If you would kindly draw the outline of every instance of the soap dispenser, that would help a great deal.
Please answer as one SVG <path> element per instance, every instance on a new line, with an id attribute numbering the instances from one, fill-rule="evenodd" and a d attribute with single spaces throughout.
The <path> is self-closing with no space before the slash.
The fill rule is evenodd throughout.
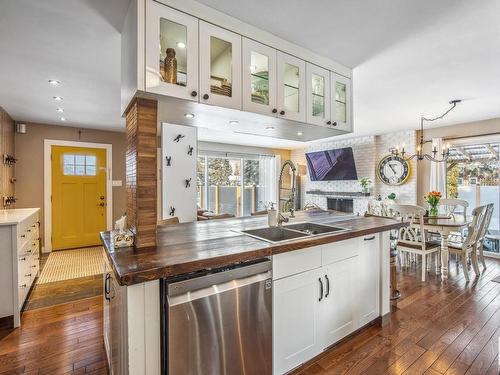
<path id="1" fill-rule="evenodd" d="M 277 226 L 278 222 L 277 221 L 277 211 L 273 202 L 270 202 L 268 210 L 268 223 L 269 227 L 273 227 Z"/>

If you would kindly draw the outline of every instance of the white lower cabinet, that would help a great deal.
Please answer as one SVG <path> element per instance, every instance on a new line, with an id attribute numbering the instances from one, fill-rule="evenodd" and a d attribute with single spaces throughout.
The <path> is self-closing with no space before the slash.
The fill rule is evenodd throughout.
<path id="1" fill-rule="evenodd" d="M 309 360 L 354 331 L 377 318 L 380 314 L 379 307 L 379 285 L 380 281 L 379 258 L 379 235 L 372 235 L 273 256 L 273 268 L 279 271 L 273 285 L 273 373 L 277 375 L 286 373 Z M 321 261 L 304 262 L 307 251 L 311 252 L 311 260 L 321 250 Z M 307 263 L 310 268 L 305 270 Z"/>

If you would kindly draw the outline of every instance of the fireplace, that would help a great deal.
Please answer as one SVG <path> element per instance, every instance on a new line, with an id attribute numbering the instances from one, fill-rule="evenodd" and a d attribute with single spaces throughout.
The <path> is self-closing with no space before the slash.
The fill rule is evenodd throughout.
<path id="1" fill-rule="evenodd" d="M 328 196 L 327 201 L 327 209 L 330 210 L 335 210 L 337 211 L 349 213 L 353 213 L 353 199 L 345 198 L 329 198 Z"/>

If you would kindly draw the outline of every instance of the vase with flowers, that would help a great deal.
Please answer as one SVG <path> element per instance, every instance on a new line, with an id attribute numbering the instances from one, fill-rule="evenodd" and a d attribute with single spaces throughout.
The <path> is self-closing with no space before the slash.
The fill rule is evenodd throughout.
<path id="1" fill-rule="evenodd" d="M 438 205 L 440 200 L 442 196 L 440 192 L 438 191 L 431 191 L 425 196 L 424 197 L 425 201 L 428 203 L 429 207 L 429 216 L 436 217 L 438 216 Z"/>

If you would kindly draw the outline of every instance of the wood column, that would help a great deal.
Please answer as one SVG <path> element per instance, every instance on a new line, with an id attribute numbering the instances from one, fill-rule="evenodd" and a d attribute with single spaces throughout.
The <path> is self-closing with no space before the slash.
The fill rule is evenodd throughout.
<path id="1" fill-rule="evenodd" d="M 142 248 L 156 245 L 157 205 L 157 101 L 139 98 L 135 98 L 126 112 L 126 134 L 127 138 L 126 161 L 126 177 L 127 219 L 128 225 L 135 235 L 135 248 Z"/>

